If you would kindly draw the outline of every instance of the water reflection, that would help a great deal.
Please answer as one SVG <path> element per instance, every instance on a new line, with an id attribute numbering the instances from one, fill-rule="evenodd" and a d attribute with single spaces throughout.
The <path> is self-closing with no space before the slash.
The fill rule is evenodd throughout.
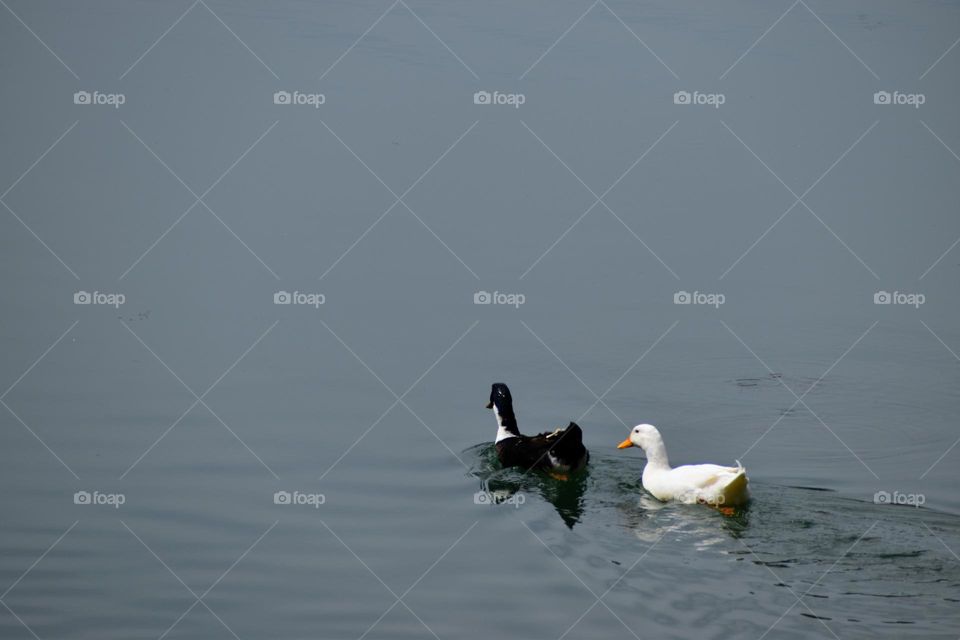
<path id="1" fill-rule="evenodd" d="M 590 467 L 572 476 L 567 480 L 558 480 L 548 475 L 535 472 L 525 472 L 515 468 L 504 469 L 500 468 L 492 445 L 479 445 L 467 450 L 477 457 L 471 472 L 481 480 L 481 491 L 478 495 L 480 500 L 486 499 L 495 504 L 520 504 L 526 500 L 526 494 L 535 495 L 552 504 L 567 527 L 571 529 L 582 519 L 584 511 L 584 496 L 588 488 L 590 476 Z"/>

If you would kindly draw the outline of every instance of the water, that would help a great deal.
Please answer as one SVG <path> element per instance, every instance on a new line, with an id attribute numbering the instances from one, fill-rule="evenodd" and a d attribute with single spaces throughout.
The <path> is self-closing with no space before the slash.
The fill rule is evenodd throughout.
<path id="1" fill-rule="evenodd" d="M 3 516 L 0 534 L 0 638 L 422 637 L 956 637 L 960 628 L 960 499 L 956 493 L 958 381 L 957 215 L 957 47 L 960 13 L 954 5 L 796 4 L 762 4 L 595 4 L 563 3 L 100 3 L 11 2 L 0 10 L 0 141 L 0 260 L 5 312 L 0 314 Z M 614 448 L 638 421 L 660 426 L 673 464 L 743 461 L 755 496 L 748 509 L 727 515 L 704 507 L 658 504 L 642 492 L 640 454 Z M 496 469 L 489 447 L 496 425 L 484 406 L 493 380 L 511 384 L 521 428 L 530 433 L 579 422 L 592 458 L 587 474 L 568 483 Z M 925 95 L 922 107 L 873 104 L 878 90 Z M 673 104 L 676 91 L 724 94 L 722 107 Z M 523 93 L 523 106 L 474 105 L 474 92 Z M 77 291 L 124 294 L 122 307 L 73 304 Z M 124 95 L 123 106 L 73 104 L 77 90 Z M 273 104 L 276 91 L 325 94 L 321 106 Z M 273 304 L 277 291 L 324 294 L 322 306 Z M 877 291 L 924 294 L 921 306 L 873 304 Z M 524 295 L 522 306 L 473 304 L 478 291 Z M 679 291 L 724 295 L 722 306 L 673 304 Z M 77 491 L 124 504 L 74 504 Z M 887 495 L 923 506 L 876 504 Z"/>

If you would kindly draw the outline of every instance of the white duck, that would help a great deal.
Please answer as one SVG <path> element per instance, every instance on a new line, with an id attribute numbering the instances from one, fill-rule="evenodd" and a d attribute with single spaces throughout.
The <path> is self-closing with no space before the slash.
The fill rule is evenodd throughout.
<path id="1" fill-rule="evenodd" d="M 636 445 L 645 451 L 647 460 L 642 476 L 642 482 L 645 489 L 660 501 L 676 500 L 685 503 L 703 503 L 718 507 L 731 507 L 745 504 L 749 500 L 748 481 L 745 469 L 738 460 L 736 468 L 711 464 L 687 465 L 671 468 L 663 440 L 658 430 L 651 424 L 640 424 L 633 428 L 628 439 L 618 445 L 619 450 Z"/>

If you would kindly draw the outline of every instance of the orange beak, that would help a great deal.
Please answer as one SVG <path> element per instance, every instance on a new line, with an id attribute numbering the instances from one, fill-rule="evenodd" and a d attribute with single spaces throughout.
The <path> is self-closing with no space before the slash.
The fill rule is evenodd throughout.
<path id="1" fill-rule="evenodd" d="M 617 446 L 618 449 L 623 449 L 635 446 L 631 441 L 630 438 L 626 439 Z"/>

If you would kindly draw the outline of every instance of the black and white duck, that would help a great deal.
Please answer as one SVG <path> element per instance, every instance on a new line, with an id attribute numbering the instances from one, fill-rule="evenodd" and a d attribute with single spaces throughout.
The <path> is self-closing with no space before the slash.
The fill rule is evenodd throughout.
<path id="1" fill-rule="evenodd" d="M 577 472 L 585 467 L 589 459 L 589 454 L 582 442 L 582 429 L 573 421 L 565 428 L 532 436 L 522 435 L 519 430 L 513 408 L 512 396 L 508 387 L 502 383 L 493 383 L 487 408 L 493 409 L 497 420 L 498 428 L 495 445 L 499 460 L 504 467 L 520 467 L 526 470 L 537 470 L 546 472 L 558 479 L 568 480 L 569 474 Z"/>

